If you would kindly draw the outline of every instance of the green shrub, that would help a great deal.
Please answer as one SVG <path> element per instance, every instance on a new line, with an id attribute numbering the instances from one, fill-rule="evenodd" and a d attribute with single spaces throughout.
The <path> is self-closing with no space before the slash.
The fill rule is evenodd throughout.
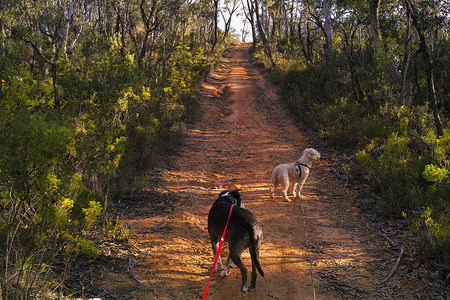
<path id="1" fill-rule="evenodd" d="M 428 135 L 423 138 L 425 142 L 430 148 L 432 160 L 430 164 L 426 165 L 425 169 L 423 172 L 423 177 L 431 184 L 428 190 L 428 194 L 435 199 L 434 204 L 448 212 L 450 208 L 450 132 L 450 128 L 445 128 L 442 137 L 437 138 L 431 130 Z"/>
<path id="2" fill-rule="evenodd" d="M 448 114 L 450 110 L 448 72 L 450 64 L 448 52 L 450 45 L 444 34 L 437 43 L 444 54 L 437 56 L 433 64 L 434 80 L 439 113 L 445 128 L 442 136 L 438 137 L 434 134 L 435 130 L 434 117 L 429 106 L 428 83 L 423 60 L 418 55 L 412 57 L 406 83 L 400 84 L 391 68 L 393 64 L 402 69 L 407 61 L 398 60 L 405 52 L 398 36 L 404 34 L 403 30 L 393 26 L 395 22 L 383 24 L 393 30 L 383 30 L 383 43 L 374 45 L 371 40 L 368 44 L 357 43 L 355 38 L 358 34 L 352 18 L 350 18 L 341 23 L 340 33 L 334 37 L 333 47 L 324 49 L 322 35 L 319 40 L 314 34 L 306 36 L 312 40 L 295 40 L 295 36 L 287 38 L 283 36 L 273 38 L 275 55 L 277 59 L 276 78 L 280 83 L 280 89 L 293 117 L 315 130 L 334 145 L 345 148 L 343 152 L 359 149 L 356 154 L 357 164 L 353 164 L 349 174 L 365 174 L 366 180 L 381 197 L 378 204 L 389 218 L 418 215 L 414 221 L 416 233 L 420 238 L 420 251 L 424 257 L 437 257 L 449 265 L 449 248 L 448 244 L 450 205 L 450 134 Z M 258 61 L 267 61 L 261 48 L 256 48 L 255 55 Z"/>
<path id="3" fill-rule="evenodd" d="M 427 259 L 438 260 L 445 269 L 444 271 L 446 275 L 450 270 L 450 216 L 447 212 L 443 214 L 441 210 L 431 209 L 429 206 L 423 209 L 422 213 L 412 225 L 412 230 L 417 233 L 419 237 L 418 241 L 418 245 L 423 258 Z"/>
<path id="4" fill-rule="evenodd" d="M 400 216 L 402 210 L 413 207 L 417 204 L 420 198 L 420 190 L 418 186 L 420 172 L 417 172 L 417 167 L 414 154 L 410 150 L 406 136 L 402 136 L 397 133 L 393 133 L 389 137 L 381 149 L 381 154 L 377 157 L 375 152 L 370 156 L 366 150 L 370 152 L 373 148 L 373 143 L 357 154 L 358 161 L 361 163 L 367 172 L 370 182 L 374 183 L 376 188 L 380 190 L 382 197 L 382 203 L 380 203 L 386 213 L 392 216 Z"/>

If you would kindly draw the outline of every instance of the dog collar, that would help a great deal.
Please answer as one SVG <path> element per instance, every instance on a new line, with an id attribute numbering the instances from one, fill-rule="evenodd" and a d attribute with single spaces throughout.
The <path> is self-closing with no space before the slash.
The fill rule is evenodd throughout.
<path id="1" fill-rule="evenodd" d="M 233 203 L 231 204 L 237 205 L 237 200 L 228 192 L 225 193 L 219 197 L 221 198 L 225 198 L 229 200 L 231 200 L 229 201 Z"/>

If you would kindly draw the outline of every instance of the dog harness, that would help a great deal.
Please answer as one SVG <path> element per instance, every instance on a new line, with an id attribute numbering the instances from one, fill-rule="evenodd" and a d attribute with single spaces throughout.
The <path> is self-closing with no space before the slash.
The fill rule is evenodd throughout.
<path id="1" fill-rule="evenodd" d="M 301 170 L 300 166 L 303 166 L 308 168 L 309 170 L 310 168 L 310 167 L 302 163 L 296 162 L 295 163 L 296 171 L 300 172 L 299 173 L 299 177 L 298 177 L 300 180 L 302 173 L 301 175 Z"/>

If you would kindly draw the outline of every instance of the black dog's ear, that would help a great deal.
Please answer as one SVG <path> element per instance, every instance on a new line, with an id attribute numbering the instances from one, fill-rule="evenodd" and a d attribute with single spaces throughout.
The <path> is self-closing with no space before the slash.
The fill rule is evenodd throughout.
<path id="1" fill-rule="evenodd" d="M 231 191 L 231 195 L 238 201 L 239 204 L 242 200 L 240 193 L 236 190 L 232 190 L 234 191 Z"/>
<path id="2" fill-rule="evenodd" d="M 242 202 L 242 199 L 240 194 L 237 190 L 233 190 L 231 193 L 232 196 L 236 199 L 237 205 L 238 207 L 245 208 L 245 207 Z"/>

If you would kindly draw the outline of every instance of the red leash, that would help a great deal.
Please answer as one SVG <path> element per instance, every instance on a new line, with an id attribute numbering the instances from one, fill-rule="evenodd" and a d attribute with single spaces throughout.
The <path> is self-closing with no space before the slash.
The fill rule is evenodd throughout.
<path id="1" fill-rule="evenodd" d="M 203 294 L 202 299 L 203 300 L 206 298 L 207 291 L 213 274 L 218 258 L 220 254 L 221 250 L 224 240 L 227 228 L 230 218 L 234 205 L 232 203 L 229 214 L 224 230 L 222 237 L 221 237 L 218 249 L 216 253 L 215 259 L 213 264 L 210 276 L 206 287 Z"/>

